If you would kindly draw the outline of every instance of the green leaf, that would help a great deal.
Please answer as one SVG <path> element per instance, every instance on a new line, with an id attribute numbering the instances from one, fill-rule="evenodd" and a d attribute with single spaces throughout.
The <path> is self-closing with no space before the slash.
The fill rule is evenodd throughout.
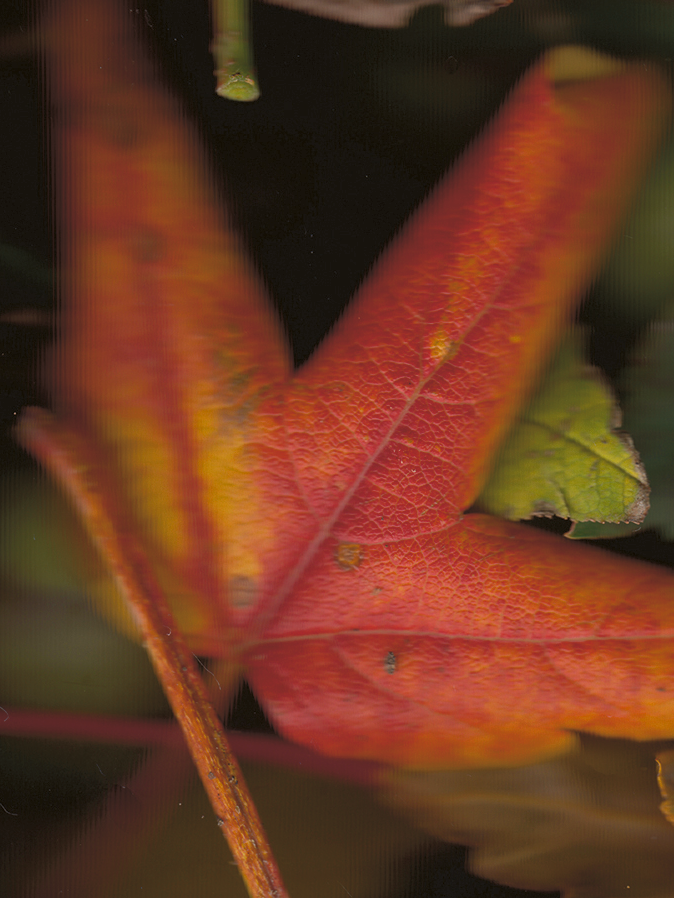
<path id="1" fill-rule="evenodd" d="M 563 535 L 572 539 L 614 539 L 632 535 L 643 528 L 637 523 L 607 523 L 591 521 L 574 522 L 570 530 Z"/>
<path id="2" fill-rule="evenodd" d="M 674 392 L 674 308 L 670 307 L 670 317 L 653 325 L 639 343 L 629 366 L 623 376 L 625 418 L 645 465 L 652 488 L 650 507 L 644 526 L 658 529 L 666 539 L 674 540 L 674 406 L 672 399 Z"/>
<path id="3" fill-rule="evenodd" d="M 648 508 L 648 485 L 645 473 L 629 437 L 619 432 L 620 413 L 611 391 L 598 371 L 583 360 L 581 335 L 576 331 L 565 340 L 539 390 L 513 427 L 479 500 L 480 507 L 488 512 L 513 520 L 555 515 L 575 521 L 641 522 Z"/>

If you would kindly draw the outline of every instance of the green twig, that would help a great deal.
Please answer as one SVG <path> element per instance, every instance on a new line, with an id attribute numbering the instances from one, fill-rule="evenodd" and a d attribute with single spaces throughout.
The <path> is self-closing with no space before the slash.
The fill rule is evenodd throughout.
<path id="1" fill-rule="evenodd" d="M 260 94 L 250 40 L 250 14 L 248 0 L 213 0 L 213 30 L 214 36 L 211 48 L 215 63 L 216 91 L 218 95 L 232 100 L 248 102 L 257 99 Z"/>

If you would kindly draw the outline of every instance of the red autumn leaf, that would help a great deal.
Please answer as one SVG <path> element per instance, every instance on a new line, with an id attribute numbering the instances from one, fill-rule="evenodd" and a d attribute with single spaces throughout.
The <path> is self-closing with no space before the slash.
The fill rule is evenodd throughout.
<path id="1" fill-rule="evenodd" d="M 540 68 L 525 79 L 498 124 L 431 199 L 372 276 L 351 310 L 269 415 L 280 431 L 257 449 L 269 513 L 284 525 L 276 532 L 284 557 L 261 582 L 270 584 L 250 618 L 255 639 L 246 656 L 247 677 L 282 733 L 325 752 L 412 766 L 473 765 L 531 760 L 566 746 L 570 729 L 644 738 L 671 736 L 669 639 L 672 631 L 671 576 L 657 569 L 624 562 L 489 518 L 461 515 L 476 496 L 493 453 L 540 360 L 595 261 L 623 196 L 617 189 L 633 129 L 624 115 L 632 90 L 638 116 L 643 114 L 643 84 L 626 74 L 601 82 L 552 86 Z M 275 502 L 279 480 L 285 491 Z"/>
<path id="2" fill-rule="evenodd" d="M 197 173 L 199 156 L 177 113 L 135 57 L 123 26 L 99 4 L 85 15 L 69 12 L 49 34 L 60 60 L 55 91 L 68 115 L 62 154 L 75 177 L 63 192 L 66 322 L 55 369 L 57 414 L 97 446 L 91 473 L 104 465 L 113 487 L 97 484 L 123 521 L 122 545 L 136 541 L 151 562 L 152 576 L 167 594 L 195 651 L 236 656 L 280 731 L 323 752 L 418 767 L 527 762 L 567 746 L 569 729 L 649 739 L 673 735 L 671 574 L 482 516 L 464 514 L 479 491 L 493 455 L 571 307 L 590 278 L 635 182 L 663 104 L 660 80 L 637 65 L 589 80 L 556 78 L 553 59 L 526 75 L 494 125 L 417 215 L 369 279 L 353 307 L 309 364 L 291 379 L 285 348 L 233 235 L 221 227 Z"/>

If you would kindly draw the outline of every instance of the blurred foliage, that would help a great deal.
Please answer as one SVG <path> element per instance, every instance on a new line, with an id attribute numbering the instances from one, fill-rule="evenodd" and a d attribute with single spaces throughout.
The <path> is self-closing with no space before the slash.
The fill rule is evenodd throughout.
<path id="1" fill-rule="evenodd" d="M 658 164 L 645 185 L 631 218 L 627 224 L 622 238 L 613 252 L 611 261 L 606 271 L 602 285 L 609 295 L 619 314 L 638 325 L 662 313 L 663 306 L 670 300 L 674 281 L 674 254 L 672 250 L 672 233 L 674 226 L 674 142 L 670 141 L 664 149 Z"/>
<path id="2" fill-rule="evenodd" d="M 70 506 L 48 480 L 25 473 L 0 481 L 0 550 L 0 701 L 12 705 L 94 713 L 151 715 L 167 712 L 168 706 L 143 647 L 113 631 L 91 608 L 118 607 L 114 585 L 93 552 Z"/>
<path id="3" fill-rule="evenodd" d="M 651 482 L 651 505 L 643 526 L 656 528 L 666 540 L 674 540 L 674 319 L 666 317 L 649 326 L 634 351 L 631 363 L 623 373 L 622 384 L 625 394 L 624 404 L 625 422 L 636 441 Z"/>
<path id="4" fill-rule="evenodd" d="M 568 898 L 614 898 L 625 893 L 638 898 L 671 898 L 674 875 L 674 829 L 660 812 L 653 748 L 628 742 L 583 737 L 573 752 L 550 761 L 518 768 L 420 773 L 400 771 L 392 774 L 391 803 L 407 808 L 413 819 L 445 840 L 471 845 L 470 866 L 476 874 L 513 886 L 537 890 L 563 889 Z"/>
<path id="5" fill-rule="evenodd" d="M 346 784 L 267 765 L 244 763 L 244 774 L 272 844 L 289 893 L 294 898 L 342 898 L 346 895 L 388 898 L 401 893 L 400 884 L 409 879 L 414 853 L 429 840 L 399 816 L 386 811 L 369 792 Z M 163 831 L 144 854 L 112 888 L 99 893 L 102 898 L 122 898 L 135 894 L 155 896 L 198 894 L 204 898 L 226 895 L 230 898 L 245 898 L 247 893 L 237 869 L 226 850 L 201 784 L 191 780 Z M 185 858 L 199 858 L 197 867 L 185 862 Z"/>

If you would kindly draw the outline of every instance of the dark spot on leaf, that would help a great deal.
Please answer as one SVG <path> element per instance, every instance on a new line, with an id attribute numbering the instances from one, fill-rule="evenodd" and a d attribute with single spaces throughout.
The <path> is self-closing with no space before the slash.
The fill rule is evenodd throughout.
<path id="1" fill-rule="evenodd" d="M 545 500 L 539 500 L 533 503 L 532 515 L 537 516 L 555 516 L 559 510 L 554 504 Z"/>
<path id="2" fill-rule="evenodd" d="M 136 116 L 130 115 L 127 109 L 120 103 L 109 103 L 100 111 L 99 116 L 98 128 L 102 133 L 107 141 L 116 147 L 123 150 L 131 150 L 136 148 L 140 141 L 141 127 Z"/>
<path id="3" fill-rule="evenodd" d="M 228 595 L 230 604 L 234 609 L 241 610 L 246 610 L 253 606 L 257 597 L 257 587 L 255 581 L 251 578 L 246 576 L 236 575 L 230 578 Z"/>
<path id="4" fill-rule="evenodd" d="M 132 249 L 134 258 L 141 263 L 146 263 L 155 262 L 161 259 L 165 254 L 165 241 L 162 234 L 150 228 L 137 229 L 132 239 Z"/>
<path id="5" fill-rule="evenodd" d="M 252 373 L 252 369 L 247 371 L 241 371 L 230 377 L 229 382 L 230 389 L 232 392 L 239 393 L 243 392 L 248 386 L 251 380 Z"/>

